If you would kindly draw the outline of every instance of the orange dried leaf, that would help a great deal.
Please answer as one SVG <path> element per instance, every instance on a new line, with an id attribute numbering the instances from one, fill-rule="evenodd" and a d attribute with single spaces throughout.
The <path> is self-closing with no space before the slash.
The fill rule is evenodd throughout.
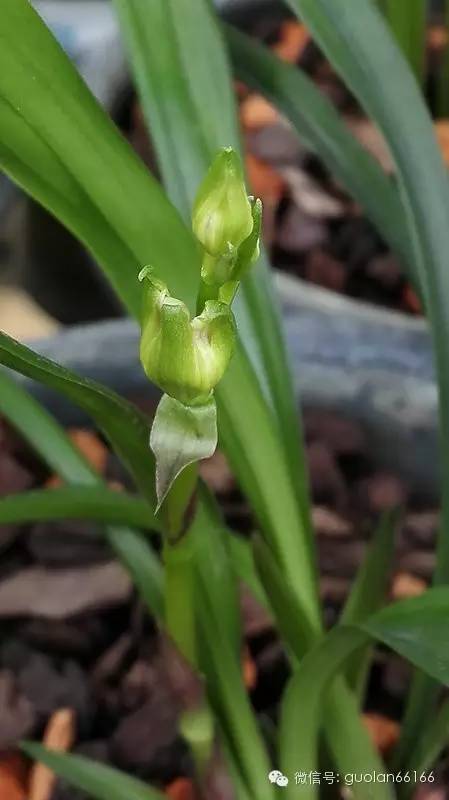
<path id="1" fill-rule="evenodd" d="M 429 26 L 427 33 L 427 44 L 430 49 L 436 51 L 440 51 L 444 49 L 447 45 L 449 40 L 448 31 L 444 26 L 440 25 Z"/>
<path id="2" fill-rule="evenodd" d="M 251 691 L 256 687 L 258 675 L 257 674 L 257 666 L 255 661 L 252 657 L 249 650 L 246 646 L 243 653 L 242 666 L 244 682 L 247 689 Z"/>
<path id="3" fill-rule="evenodd" d="M 71 429 L 68 433 L 73 443 L 85 457 L 96 471 L 103 474 L 106 467 L 108 455 L 108 450 L 104 443 L 100 440 L 96 434 L 84 429 Z"/>
<path id="4" fill-rule="evenodd" d="M 388 718 L 376 713 L 364 713 L 363 718 L 364 724 L 369 733 L 373 743 L 380 753 L 384 755 L 388 754 L 396 744 L 399 738 L 400 732 L 400 727 L 398 723 Z"/>
<path id="5" fill-rule="evenodd" d="M 0 763 L 0 800 L 26 800 L 26 778 L 27 770 L 24 761 L 20 755 L 14 754 L 4 756 Z"/>
<path id="6" fill-rule="evenodd" d="M 407 573 L 398 573 L 394 579 L 391 592 L 392 598 L 395 600 L 400 600 L 418 596 L 424 593 L 427 588 L 426 582 L 422 579 Z"/>
<path id="7" fill-rule="evenodd" d="M 67 752 L 72 746 L 75 735 L 75 716 L 72 709 L 60 709 L 53 714 L 48 723 L 44 734 L 43 743 L 47 748 L 61 752 Z M 33 767 L 31 772 L 29 786 L 28 800 L 50 800 L 56 779 L 54 773 L 42 764 L 36 763 Z"/>
<path id="8" fill-rule="evenodd" d="M 280 199 L 285 187 L 285 180 L 270 166 L 263 161 L 248 153 L 246 157 L 246 166 L 249 178 L 250 185 L 255 195 L 260 198 L 269 205 L 276 204 Z"/>
<path id="9" fill-rule="evenodd" d="M 249 131 L 257 130 L 263 127 L 274 124 L 279 121 L 279 114 L 275 107 L 268 102 L 265 98 L 258 94 L 251 93 L 240 105 L 240 117 L 243 128 Z"/>
<path id="10" fill-rule="evenodd" d="M 166 790 L 166 795 L 173 800 L 197 800 L 197 796 L 192 781 L 186 778 L 180 778 L 172 782 Z"/>
<path id="11" fill-rule="evenodd" d="M 449 119 L 442 119 L 435 122 L 434 127 L 435 132 L 438 142 L 440 146 L 441 152 L 446 165 L 449 165 Z"/>
<path id="12" fill-rule="evenodd" d="M 282 24 L 280 32 L 280 39 L 273 49 L 281 59 L 290 63 L 297 63 L 304 51 L 306 45 L 310 38 L 309 34 L 305 26 L 293 20 L 288 20 Z"/>

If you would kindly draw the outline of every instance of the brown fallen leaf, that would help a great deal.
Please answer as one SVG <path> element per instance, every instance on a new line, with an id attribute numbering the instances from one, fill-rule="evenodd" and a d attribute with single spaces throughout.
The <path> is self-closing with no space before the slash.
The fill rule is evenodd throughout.
<path id="1" fill-rule="evenodd" d="M 168 786 L 165 793 L 172 800 L 197 800 L 197 794 L 191 780 L 187 778 L 178 778 Z"/>
<path id="2" fill-rule="evenodd" d="M 279 113 L 274 106 L 261 95 L 254 93 L 250 93 L 243 101 L 240 106 L 240 116 L 242 127 L 248 131 L 253 131 L 278 122 L 279 120 Z"/>
<path id="3" fill-rule="evenodd" d="M 88 430 L 75 428 L 68 431 L 69 436 L 73 443 L 77 448 L 85 457 L 96 471 L 103 474 L 106 467 L 108 456 L 108 450 L 104 443 L 99 438 L 96 434 Z"/>
<path id="4" fill-rule="evenodd" d="M 323 506 L 314 506 L 312 510 L 312 519 L 314 529 L 317 535 L 331 538 L 332 539 L 345 539 L 350 538 L 353 534 L 353 526 L 346 520 L 339 515 L 333 510 Z"/>
<path id="5" fill-rule="evenodd" d="M 436 137 L 440 147 L 444 162 L 449 166 L 449 119 L 440 119 L 434 123 L 434 129 Z"/>
<path id="6" fill-rule="evenodd" d="M 112 561 L 107 563 L 78 568 L 52 569 L 38 566 L 26 568 L 0 582 L 0 618 L 23 616 L 42 617 L 55 620 L 61 620 L 94 609 L 109 608 L 124 602 L 129 598 L 132 590 L 130 578 L 122 566 L 116 562 Z"/>
<path id="7" fill-rule="evenodd" d="M 285 187 L 285 181 L 281 175 L 265 162 L 248 153 L 246 157 L 246 165 L 250 182 L 254 195 L 262 199 L 263 202 L 268 205 L 275 205 L 280 199 Z"/>
<path id="8" fill-rule="evenodd" d="M 257 672 L 257 667 L 256 663 L 251 654 L 248 648 L 249 647 L 245 647 L 243 652 L 242 665 L 243 675 L 245 687 L 251 692 L 256 686 L 258 677 Z"/>
<path id="9" fill-rule="evenodd" d="M 281 25 L 280 32 L 280 40 L 274 45 L 273 50 L 281 59 L 290 63 L 297 63 L 301 57 L 307 44 L 310 40 L 310 36 L 304 25 L 294 20 L 287 20 Z"/>
<path id="10" fill-rule="evenodd" d="M 401 572 L 396 575 L 393 581 L 391 592 L 392 599 L 397 600 L 407 599 L 412 597 L 416 597 L 422 594 L 427 590 L 427 582 L 421 578 L 412 575 L 408 573 Z"/>
<path id="11" fill-rule="evenodd" d="M 67 752 L 72 747 L 75 736 L 75 719 L 73 710 L 69 709 L 60 709 L 53 714 L 48 723 L 44 733 L 43 744 L 49 749 L 61 752 Z M 32 768 L 30 776 L 28 800 L 50 800 L 56 780 L 55 774 L 44 765 L 37 762 Z"/>
<path id="12" fill-rule="evenodd" d="M 294 167 L 284 167 L 279 170 L 280 174 L 288 187 L 292 199 L 297 207 L 310 216 L 325 219 L 333 219 L 341 217 L 345 214 L 346 210 L 343 202 L 329 193 L 302 168 Z"/>
<path id="13" fill-rule="evenodd" d="M 382 715 L 375 713 L 364 713 L 363 718 L 364 724 L 369 733 L 373 743 L 381 754 L 386 755 L 390 752 L 397 742 L 400 734 L 400 727 L 398 723 Z"/>
<path id="14" fill-rule="evenodd" d="M 427 44 L 429 48 L 434 51 L 440 51 L 444 50 L 448 43 L 449 39 L 448 32 L 445 26 L 441 25 L 433 25 L 428 28 L 427 33 Z"/>
<path id="15" fill-rule="evenodd" d="M 5 754 L 0 761 L 0 800 L 26 800 L 27 795 L 26 791 L 27 769 L 23 758 L 17 754 Z"/>

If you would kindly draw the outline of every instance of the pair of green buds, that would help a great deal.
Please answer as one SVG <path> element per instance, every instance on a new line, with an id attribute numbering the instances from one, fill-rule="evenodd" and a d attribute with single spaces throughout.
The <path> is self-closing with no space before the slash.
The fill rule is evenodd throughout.
<path id="1" fill-rule="evenodd" d="M 239 157 L 232 148 L 225 148 L 217 154 L 198 192 L 192 215 L 193 231 L 202 248 L 201 277 L 196 316 L 192 319 L 186 304 L 171 296 L 166 285 L 152 276 L 151 268 L 145 267 L 138 278 L 144 282 L 144 292 L 140 357 L 147 376 L 167 394 L 186 406 L 197 406 L 206 404 L 212 396 L 215 387 L 223 376 L 234 351 L 236 332 L 234 316 L 230 307 L 242 278 L 258 257 L 262 210 L 262 202 L 247 195 Z"/>

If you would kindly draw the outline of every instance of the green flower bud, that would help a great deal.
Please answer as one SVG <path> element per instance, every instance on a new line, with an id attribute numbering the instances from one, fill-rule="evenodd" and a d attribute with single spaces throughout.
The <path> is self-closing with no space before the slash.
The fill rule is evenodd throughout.
<path id="1" fill-rule="evenodd" d="M 225 148 L 218 153 L 199 189 L 193 210 L 192 225 L 194 233 L 208 254 L 212 256 L 226 256 L 229 252 L 229 248 L 236 249 L 251 233 L 253 226 L 251 207 L 247 195 L 239 157 L 232 148 Z"/>
<path id="2" fill-rule="evenodd" d="M 218 301 L 207 301 L 202 314 L 191 320 L 189 311 L 184 303 L 170 296 L 165 285 L 151 277 L 148 270 L 143 270 L 140 276 L 145 279 L 140 355 L 142 364 L 147 376 L 167 394 L 186 405 L 197 405 L 206 402 L 225 371 L 233 354 L 235 339 L 235 321 L 232 313 L 227 305 Z"/>

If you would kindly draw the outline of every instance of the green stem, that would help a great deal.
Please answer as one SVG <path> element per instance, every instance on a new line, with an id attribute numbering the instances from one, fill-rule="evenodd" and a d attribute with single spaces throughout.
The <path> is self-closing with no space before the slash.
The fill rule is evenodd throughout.
<path id="1" fill-rule="evenodd" d="M 211 300 L 217 300 L 219 297 L 219 293 L 220 287 L 216 285 L 211 285 L 206 283 L 201 279 L 199 288 L 198 292 L 197 305 L 197 314 L 201 314 L 204 308 L 206 301 Z"/>
<path id="2" fill-rule="evenodd" d="M 182 655 L 191 667 L 198 669 L 197 631 L 195 601 L 195 537 L 193 528 L 187 525 L 186 514 L 194 496 L 198 480 L 198 468 L 196 463 L 185 468 L 175 481 L 164 502 L 161 511 L 164 521 L 165 538 L 163 552 L 163 557 L 165 568 L 165 620 L 167 632 Z M 180 721 L 180 730 L 192 751 L 199 779 L 203 776 L 211 756 L 214 740 L 214 721 L 206 701 L 204 699 L 199 706 L 183 712 Z"/>

